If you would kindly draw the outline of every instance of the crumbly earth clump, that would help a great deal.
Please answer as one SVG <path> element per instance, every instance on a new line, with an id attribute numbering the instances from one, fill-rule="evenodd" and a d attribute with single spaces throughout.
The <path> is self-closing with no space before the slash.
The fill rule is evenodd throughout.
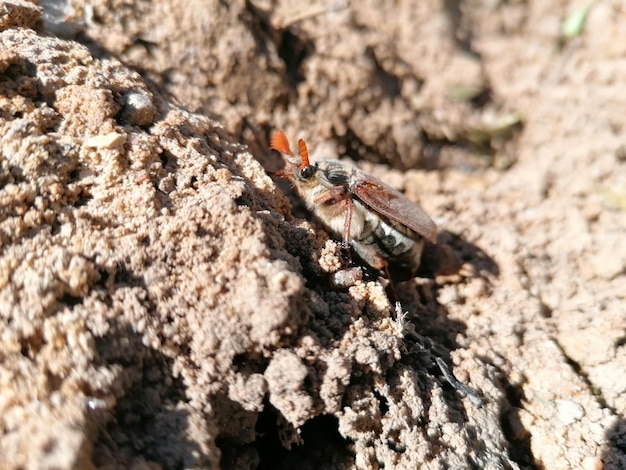
<path id="1" fill-rule="evenodd" d="M 264 0 L 191 2 L 45 1 L 0 0 L 0 469 L 148 468 L 511 469 L 617 469 L 626 467 L 626 243 L 626 146 L 622 76 L 626 76 L 625 8 L 618 2 L 595 2 L 586 13 L 580 34 L 566 38 L 560 28 L 575 9 L 549 2 L 458 2 L 403 0 L 382 8 L 379 2 L 289 2 Z M 345 263 L 338 245 L 304 209 L 286 182 L 269 176 L 281 166 L 280 157 L 268 150 L 269 135 L 278 128 L 308 141 L 312 159 L 348 158 L 420 203 L 439 225 L 439 241 L 465 263 L 458 274 L 416 279 L 396 286 L 400 308 L 389 303 L 384 281 L 368 270 L 348 288 L 332 283 Z"/>

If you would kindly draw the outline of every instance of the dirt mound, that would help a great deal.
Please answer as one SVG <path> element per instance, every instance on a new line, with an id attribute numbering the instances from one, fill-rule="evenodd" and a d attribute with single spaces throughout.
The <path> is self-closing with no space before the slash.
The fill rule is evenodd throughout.
<path id="1" fill-rule="evenodd" d="M 17 0 L 0 2 L 0 316 L 0 468 L 615 468 L 625 467 L 626 351 L 624 338 L 626 283 L 626 167 L 621 77 L 626 73 L 622 6 L 608 2 L 591 7 L 581 36 L 565 39 L 559 29 L 571 11 L 536 1 L 477 5 L 454 2 L 399 2 L 383 9 L 378 2 L 169 2 L 31 3 Z M 339 246 L 310 218 L 287 184 L 267 176 L 282 163 L 268 148 L 269 135 L 278 128 L 308 141 L 313 159 L 346 157 L 418 201 L 440 226 L 439 240 L 464 261 L 463 275 L 418 279 L 396 286 L 402 309 L 392 307 L 375 272 L 346 290 L 333 287 L 331 277 L 343 265 Z M 482 405 L 453 386 L 445 366 L 479 393 Z"/>

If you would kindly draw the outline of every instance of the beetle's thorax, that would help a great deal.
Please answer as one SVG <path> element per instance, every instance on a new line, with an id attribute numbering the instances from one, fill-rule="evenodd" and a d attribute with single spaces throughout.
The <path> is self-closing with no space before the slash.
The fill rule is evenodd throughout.
<path id="1" fill-rule="evenodd" d="M 317 163 L 315 174 L 310 178 L 306 179 L 300 178 L 300 170 L 294 171 L 294 179 L 295 185 L 308 208 L 329 228 L 337 235 L 341 235 L 344 229 L 346 215 L 339 202 L 332 201 L 321 203 L 319 201 L 327 191 L 339 187 L 345 188 L 346 197 L 352 197 L 349 193 L 349 187 L 354 168 L 341 162 L 333 161 L 322 161 Z M 350 231 L 350 236 L 355 239 L 359 239 L 366 227 L 366 221 L 369 211 L 358 201 L 353 198 L 353 210 Z"/>

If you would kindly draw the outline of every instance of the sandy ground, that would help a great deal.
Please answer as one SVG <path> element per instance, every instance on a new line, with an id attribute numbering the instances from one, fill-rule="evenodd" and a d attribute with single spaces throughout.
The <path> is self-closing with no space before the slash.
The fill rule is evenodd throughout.
<path id="1" fill-rule="evenodd" d="M 283 2 L 279 1 L 44 1 L 0 0 L 0 469 L 130 468 L 319 469 L 626 469 L 626 133 L 626 8 L 620 1 L 594 1 L 580 34 L 564 38 L 561 27 L 580 4 L 538 1 L 398 1 L 383 8 L 378 1 Z M 278 129 L 307 140 L 313 159 L 346 158 L 418 201 L 439 226 L 439 244 L 451 248 L 465 263 L 461 274 L 417 279 L 396 286 L 403 311 L 394 310 L 376 273 L 348 288 L 334 288 L 330 279 L 343 266 L 338 245 L 304 209 L 287 182 L 268 176 L 283 166 L 279 156 L 268 149 L 269 136 Z M 482 406 L 450 385 L 436 361 L 440 360 L 482 397 Z"/>

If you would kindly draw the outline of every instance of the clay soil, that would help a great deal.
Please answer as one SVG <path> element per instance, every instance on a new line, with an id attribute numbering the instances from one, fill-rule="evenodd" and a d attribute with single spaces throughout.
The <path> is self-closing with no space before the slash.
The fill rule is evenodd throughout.
<path id="1" fill-rule="evenodd" d="M 626 8 L 622 2 L 400 0 L 396 1 L 160 0 L 4 1 L 0 10 L 0 469 L 134 468 L 313 469 L 626 469 Z M 276 129 L 307 141 L 313 159 L 347 159 L 416 200 L 439 226 L 438 245 L 453 251 L 463 264 L 458 272 L 416 278 L 396 286 L 400 308 L 389 303 L 384 279 L 370 269 L 349 288 L 331 282 L 345 264 L 337 241 L 307 212 L 288 182 L 272 176 L 284 163 L 267 143 Z M 564 35 L 563 24 L 585 5 L 591 5 L 578 29 Z"/>

